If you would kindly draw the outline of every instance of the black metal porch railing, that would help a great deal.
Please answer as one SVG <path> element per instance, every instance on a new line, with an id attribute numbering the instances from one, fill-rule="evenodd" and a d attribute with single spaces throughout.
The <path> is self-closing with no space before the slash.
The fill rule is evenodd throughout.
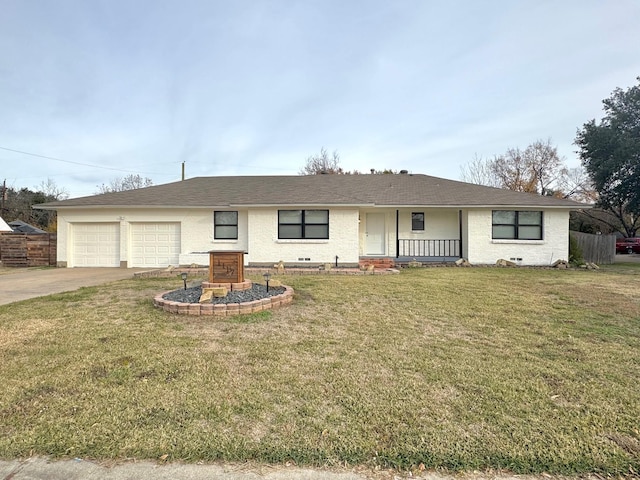
<path id="1" fill-rule="evenodd" d="M 434 240 L 416 239 L 398 239 L 398 257 L 460 257 L 460 240 L 456 239 L 438 239 Z"/>

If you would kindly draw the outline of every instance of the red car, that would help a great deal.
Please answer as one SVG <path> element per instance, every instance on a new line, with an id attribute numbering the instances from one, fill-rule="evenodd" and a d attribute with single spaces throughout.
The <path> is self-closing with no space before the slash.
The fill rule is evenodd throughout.
<path id="1" fill-rule="evenodd" d="M 640 253 L 640 237 L 630 237 L 626 238 L 620 238 L 616 240 L 616 254 L 622 254 L 629 253 L 627 254 L 636 253 Z"/>

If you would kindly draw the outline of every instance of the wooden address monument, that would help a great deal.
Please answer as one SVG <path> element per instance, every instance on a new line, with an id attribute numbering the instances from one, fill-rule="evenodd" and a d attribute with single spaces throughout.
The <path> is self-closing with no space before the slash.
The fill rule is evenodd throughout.
<path id="1" fill-rule="evenodd" d="M 209 283 L 240 283 L 244 282 L 244 251 L 210 251 L 209 274 Z"/>

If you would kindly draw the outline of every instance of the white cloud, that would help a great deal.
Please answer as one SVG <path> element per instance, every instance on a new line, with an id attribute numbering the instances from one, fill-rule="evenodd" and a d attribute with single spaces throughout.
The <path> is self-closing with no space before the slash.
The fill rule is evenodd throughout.
<path id="1" fill-rule="evenodd" d="M 601 103 L 616 87 L 631 87 L 640 71 L 639 4 L 633 0 L 621 0 L 614 5 L 593 0 L 560 2 L 536 1 L 482 3 L 458 0 L 447 4 L 409 0 L 394 2 L 218 2 L 198 1 L 84 2 L 65 0 L 49 4 L 20 0 L 5 0 L 0 18 L 0 146 L 102 167 L 79 166 L 0 150 L 0 174 L 18 186 L 36 185 L 49 176 L 74 196 L 94 193 L 97 185 L 134 171 L 161 183 L 179 178 L 181 161 L 186 162 L 188 176 L 219 174 L 297 174 L 307 157 L 323 148 L 338 150 L 347 169 L 397 168 L 458 179 L 461 166 L 476 154 L 488 156 L 550 137 L 570 164 L 577 164 L 572 144 L 577 127 L 602 114 Z"/>

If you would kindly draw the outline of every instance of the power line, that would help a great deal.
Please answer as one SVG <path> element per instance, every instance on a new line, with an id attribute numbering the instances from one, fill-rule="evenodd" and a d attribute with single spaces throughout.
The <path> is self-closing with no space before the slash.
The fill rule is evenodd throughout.
<path id="1" fill-rule="evenodd" d="M 144 172 L 134 171 L 104 166 L 73 161 L 52 157 L 28 152 L 9 148 L 0 146 L 0 149 L 12 152 L 36 157 L 77 165 L 90 167 L 122 172 L 131 173 L 140 173 L 154 175 L 162 175 L 165 173 L 149 172 Z"/>

